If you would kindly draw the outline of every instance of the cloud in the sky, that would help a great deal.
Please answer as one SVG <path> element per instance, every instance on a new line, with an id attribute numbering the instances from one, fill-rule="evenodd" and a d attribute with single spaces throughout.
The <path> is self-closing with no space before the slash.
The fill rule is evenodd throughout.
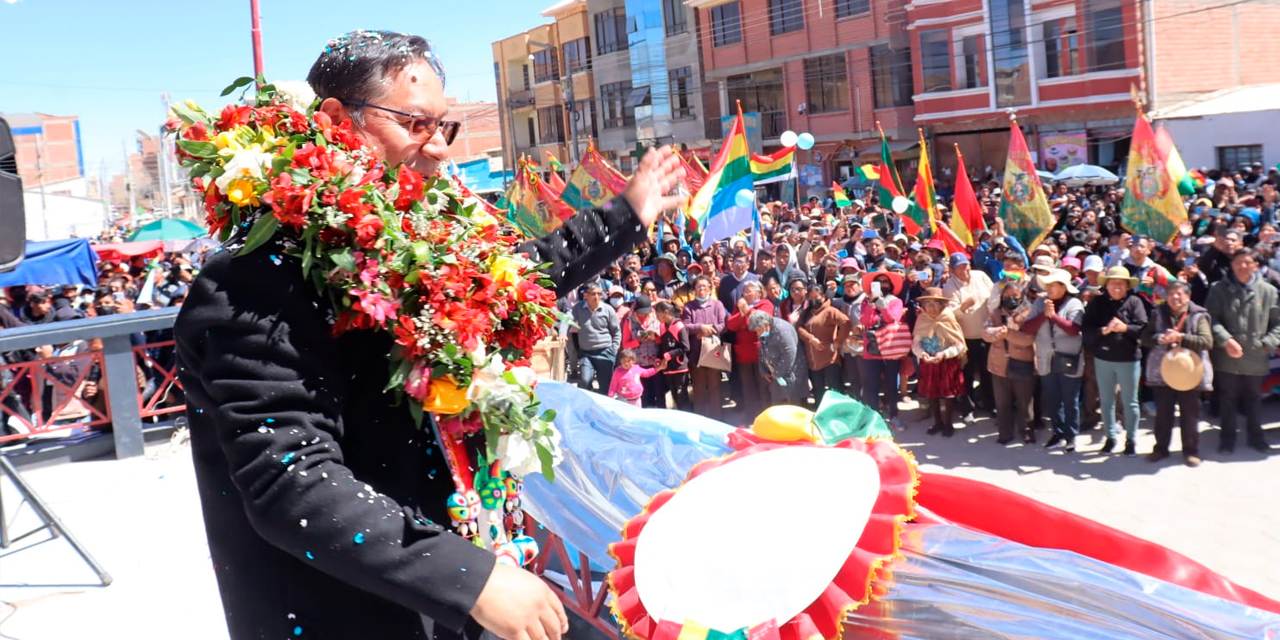
<path id="1" fill-rule="evenodd" d="M 14 4 L 20 1 L 21 0 L 2 0 L 7 4 Z"/>

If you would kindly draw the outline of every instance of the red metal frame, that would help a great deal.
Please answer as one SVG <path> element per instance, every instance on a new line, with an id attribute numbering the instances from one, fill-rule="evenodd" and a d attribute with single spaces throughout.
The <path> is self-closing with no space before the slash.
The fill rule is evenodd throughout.
<path id="1" fill-rule="evenodd" d="M 558 535 L 537 525 L 536 521 L 526 513 L 525 520 L 528 526 L 545 534 L 545 538 L 540 541 L 540 552 L 530 569 L 552 587 L 566 608 L 572 611 L 609 637 L 618 637 L 618 628 L 610 613 L 607 619 L 601 618 L 609 593 L 606 583 L 602 582 L 598 589 L 594 587 L 591 574 L 591 560 L 585 553 L 579 552 L 576 572 L 567 547 Z M 565 590 L 559 583 L 549 579 L 544 575 L 553 558 L 557 559 L 569 583 L 569 589 Z"/>
<path id="2" fill-rule="evenodd" d="M 182 390 L 181 382 L 177 378 L 177 371 L 176 366 L 170 370 L 163 367 L 147 354 L 148 349 L 176 345 L 174 340 L 142 345 L 134 348 L 135 360 L 144 365 L 148 365 L 160 375 L 161 379 L 154 394 L 145 402 L 140 393 L 138 397 L 140 412 L 140 417 L 145 418 L 186 411 L 185 403 L 164 407 L 156 407 L 167 396 L 169 391 L 174 388 Z"/>
<path id="3" fill-rule="evenodd" d="M 68 406 L 77 395 L 75 390 L 84 383 L 95 364 L 102 370 L 104 364 L 101 351 L 94 350 L 73 355 L 48 358 L 0 366 L 0 370 L 10 371 L 13 375 L 12 381 L 0 390 L 0 399 L 16 391 L 26 380 L 32 393 L 28 399 L 32 414 L 30 419 L 15 412 L 6 405 L 0 403 L 0 422 L 7 423 L 11 417 L 19 420 L 31 433 L 0 436 L 0 442 L 24 439 L 32 435 L 72 429 L 78 427 L 105 425 L 110 423 L 110 410 L 108 405 L 106 411 L 101 411 L 85 401 L 91 420 L 86 422 L 62 423 L 46 423 L 42 417 L 44 413 L 43 390 L 45 385 L 52 385 L 56 391 L 61 391 L 63 398 L 50 412 L 51 416 L 56 415 Z M 90 360 L 82 368 L 76 380 L 69 386 L 51 377 L 46 371 L 46 365 L 70 360 Z M 105 375 L 98 382 L 100 396 L 108 392 Z"/>

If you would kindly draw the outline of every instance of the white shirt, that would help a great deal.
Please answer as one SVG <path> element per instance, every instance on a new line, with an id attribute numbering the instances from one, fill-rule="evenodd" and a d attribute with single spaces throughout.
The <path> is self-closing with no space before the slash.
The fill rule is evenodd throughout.
<path id="1" fill-rule="evenodd" d="M 994 285 L 989 276 L 979 269 L 970 269 L 969 283 L 963 283 L 953 274 L 943 286 L 943 295 L 951 299 L 955 305 L 955 315 L 962 329 L 966 339 L 981 339 L 984 324 L 989 316 L 988 302 L 994 289 Z M 971 300 L 972 304 L 967 311 L 961 311 L 961 305 Z"/>

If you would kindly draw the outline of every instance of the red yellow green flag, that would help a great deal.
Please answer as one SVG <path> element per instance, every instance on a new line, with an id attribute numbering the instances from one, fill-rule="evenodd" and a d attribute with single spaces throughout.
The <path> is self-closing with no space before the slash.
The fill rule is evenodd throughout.
<path id="1" fill-rule="evenodd" d="M 843 207 L 852 206 L 852 202 L 842 187 L 837 183 L 833 182 L 832 186 L 833 196 L 836 206 Z"/>
<path id="2" fill-rule="evenodd" d="M 1054 219 L 1048 205 L 1045 194 L 1022 132 L 1015 119 L 1011 121 L 1011 135 L 1009 149 L 1001 191 L 1001 202 L 999 214 L 1008 233 L 1018 239 L 1023 246 L 1030 248 L 1038 245 L 1054 226 Z"/>
<path id="3" fill-rule="evenodd" d="M 890 148 L 882 130 L 880 130 L 882 140 L 880 165 L 876 169 L 880 207 L 891 208 L 894 198 L 904 196 L 904 190 L 894 165 Z"/>
<path id="4" fill-rule="evenodd" d="M 958 161 L 957 177 L 953 205 L 954 209 L 951 223 L 951 227 L 957 237 L 967 246 L 975 246 L 975 233 L 986 228 L 982 210 L 967 173 L 962 155 L 957 144 L 956 149 Z"/>
<path id="5" fill-rule="evenodd" d="M 626 185 L 626 179 L 603 158 L 593 146 L 589 146 L 560 196 L 562 200 L 575 210 L 595 206 L 601 206 L 622 192 Z"/>
<path id="6" fill-rule="evenodd" d="M 1168 167 L 1169 158 L 1161 152 L 1156 136 L 1145 117 L 1140 112 L 1136 119 L 1130 150 L 1121 217 L 1126 227 L 1133 233 L 1147 235 L 1159 242 L 1171 242 L 1179 233 L 1178 225 L 1187 220 L 1186 210 L 1178 191 L 1178 186 Z"/>
<path id="7" fill-rule="evenodd" d="M 904 227 L 909 235 L 920 235 L 926 228 L 931 236 L 936 229 L 935 223 L 937 219 L 936 194 L 926 143 L 921 132 L 920 143 L 920 156 L 918 172 L 913 197 L 915 206 L 909 207 L 902 219 Z"/>
<path id="8" fill-rule="evenodd" d="M 575 211 L 552 194 L 550 189 L 536 174 L 531 163 L 522 160 L 518 163 L 516 178 L 510 185 L 506 194 L 508 205 L 507 218 L 524 236 L 532 238 L 540 237 L 562 226 L 563 222 L 574 215 Z"/>
<path id="9" fill-rule="evenodd" d="M 880 174 L 875 165 L 871 164 L 864 164 L 857 168 L 856 172 L 862 180 L 866 181 L 877 182 L 880 180 Z"/>

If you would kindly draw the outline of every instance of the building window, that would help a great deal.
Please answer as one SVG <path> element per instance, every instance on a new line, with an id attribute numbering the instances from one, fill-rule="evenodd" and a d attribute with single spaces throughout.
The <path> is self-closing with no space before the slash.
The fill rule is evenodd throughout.
<path id="1" fill-rule="evenodd" d="M 949 33 L 947 29 L 919 31 L 921 64 L 923 83 L 922 93 L 952 91 L 951 59 Z"/>
<path id="2" fill-rule="evenodd" d="M 836 0 L 835 4 L 836 18 L 843 18 L 870 12 L 870 4 L 869 0 Z"/>
<path id="3" fill-rule="evenodd" d="M 599 55 L 621 51 L 628 49 L 627 20 L 626 12 L 624 7 L 618 7 L 595 14 L 594 18 L 597 53 Z"/>
<path id="4" fill-rule="evenodd" d="M 634 107 L 628 107 L 628 100 L 632 92 L 631 81 L 609 83 L 600 85 L 601 128 L 607 129 L 624 127 L 634 125 Z"/>
<path id="5" fill-rule="evenodd" d="M 1217 147 L 1218 168 L 1224 171 L 1248 171 L 1251 163 L 1262 162 L 1263 154 L 1262 145 L 1245 145 L 1241 146 L 1235 146 Z"/>
<path id="6" fill-rule="evenodd" d="M 892 108 L 912 105 L 913 81 L 910 49 L 894 51 L 883 45 L 879 45 L 871 48 L 874 103 L 876 108 Z"/>
<path id="7" fill-rule="evenodd" d="M 536 123 L 534 118 L 528 118 L 525 120 L 527 125 L 528 145 L 531 146 L 536 146 L 537 144 Z"/>
<path id="8" fill-rule="evenodd" d="M 687 10 L 682 0 L 663 0 L 663 12 L 665 27 L 665 35 L 670 36 L 684 33 L 688 30 Z"/>
<path id="9" fill-rule="evenodd" d="M 848 76 L 845 55 L 841 53 L 804 60 L 807 108 L 809 113 L 824 113 L 849 110 Z"/>
<path id="10" fill-rule="evenodd" d="M 678 119 L 694 117 L 692 76 L 691 67 L 684 67 L 676 69 L 669 70 L 669 87 L 672 113 L 672 117 Z"/>
<path id="11" fill-rule="evenodd" d="M 1045 75 L 1049 78 L 1056 78 L 1074 75 L 1080 72 L 1078 64 L 1079 40 L 1075 17 L 1045 21 L 1042 25 L 1042 35 L 1045 63 Z"/>
<path id="12" fill-rule="evenodd" d="M 567 73 L 571 73 L 588 70 L 590 67 L 591 56 L 589 42 L 588 38 L 584 37 L 563 44 L 564 58 L 564 62 Z"/>
<path id="13" fill-rule="evenodd" d="M 1118 0 L 1089 0 L 1085 3 L 1087 20 L 1086 33 L 1087 71 L 1092 72 L 1124 69 L 1127 65 L 1125 53 L 1125 42 L 1122 9 Z"/>
<path id="14" fill-rule="evenodd" d="M 979 33 L 973 35 L 965 36 L 956 41 L 957 56 L 957 70 L 961 75 L 957 79 L 957 88 L 964 89 L 973 89 L 987 86 L 987 80 L 985 70 L 985 37 Z"/>
<path id="15" fill-rule="evenodd" d="M 554 106 L 539 108 L 537 112 L 539 136 L 540 144 L 564 143 L 565 139 L 564 134 L 564 113 L 562 105 L 554 105 Z"/>
<path id="16" fill-rule="evenodd" d="M 743 113 L 759 113 L 762 138 L 777 138 L 786 128 L 786 104 L 782 69 L 772 69 L 741 75 L 729 76 L 726 80 L 730 105 L 740 101 Z"/>
<path id="17" fill-rule="evenodd" d="M 804 26 L 803 13 L 803 5 L 801 0 L 769 0 L 771 35 L 779 35 L 802 30 Z"/>
<path id="18" fill-rule="evenodd" d="M 523 84 L 523 89 L 528 91 L 531 87 L 530 67 L 526 64 L 522 64 L 521 68 Z"/>
<path id="19" fill-rule="evenodd" d="M 994 63 L 992 73 L 996 97 L 996 106 L 1001 109 L 1030 104 L 1031 100 L 1031 58 L 1029 54 L 1026 31 L 1025 0 L 991 0 L 989 7 L 990 32 L 992 36 L 992 56 Z"/>
<path id="20" fill-rule="evenodd" d="M 545 48 L 534 52 L 533 56 L 534 68 L 534 79 L 535 83 L 540 83 L 560 80 L 558 58 L 554 49 L 550 48 Z"/>
<path id="21" fill-rule="evenodd" d="M 733 1 L 710 9 L 712 24 L 713 46 L 723 46 L 742 42 L 741 16 L 739 2 Z"/>

